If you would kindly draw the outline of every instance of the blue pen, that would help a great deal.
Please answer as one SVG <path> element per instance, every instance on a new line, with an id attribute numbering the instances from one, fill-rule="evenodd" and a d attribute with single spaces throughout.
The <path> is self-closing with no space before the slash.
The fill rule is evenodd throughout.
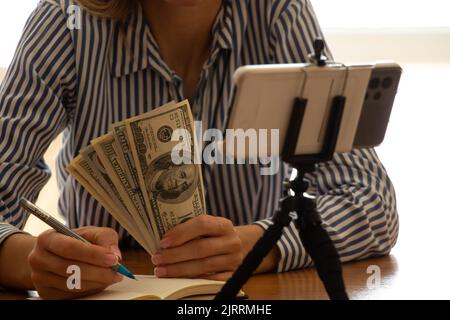
<path id="1" fill-rule="evenodd" d="M 27 200 L 23 198 L 19 201 L 19 205 L 28 212 L 32 214 L 57 231 L 57 232 L 84 242 L 89 243 L 88 241 L 68 228 L 57 220 Z M 135 277 L 126 267 L 119 263 L 111 267 L 115 271 L 127 277 L 132 279 L 137 280 Z"/>

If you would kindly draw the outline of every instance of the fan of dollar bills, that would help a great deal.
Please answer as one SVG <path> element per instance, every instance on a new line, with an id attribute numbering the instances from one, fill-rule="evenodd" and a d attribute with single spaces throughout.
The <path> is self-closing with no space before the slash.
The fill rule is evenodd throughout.
<path id="1" fill-rule="evenodd" d="M 94 140 L 69 164 L 67 169 L 73 176 L 142 246 L 148 253 L 153 254 L 158 250 L 160 240 L 168 230 L 189 219 L 206 213 L 201 166 L 194 161 L 173 161 L 173 149 L 183 141 L 183 152 L 190 151 L 190 159 L 194 159 L 196 151 L 194 122 L 188 100 L 176 104 L 170 103 L 138 116 L 113 124 L 111 132 Z M 175 130 L 181 138 L 175 141 L 172 137 Z"/>

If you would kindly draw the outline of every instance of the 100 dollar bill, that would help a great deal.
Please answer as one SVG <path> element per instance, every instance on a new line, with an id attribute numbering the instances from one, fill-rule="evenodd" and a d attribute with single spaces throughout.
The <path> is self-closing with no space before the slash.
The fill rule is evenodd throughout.
<path id="1" fill-rule="evenodd" d="M 165 233 L 177 225 L 189 219 L 206 213 L 202 175 L 200 165 L 191 163 L 175 165 L 172 159 L 172 150 L 180 141 L 172 141 L 172 133 L 176 130 L 181 129 L 188 133 L 187 137 L 190 139 L 192 152 L 191 159 L 195 157 L 195 132 L 194 123 L 188 102 L 184 101 L 180 103 L 163 106 L 143 115 L 130 119 L 125 122 L 131 150 L 133 155 L 140 186 L 143 191 L 146 207 L 152 210 L 152 223 L 156 228 L 158 241 L 163 237 Z"/>
<path id="2" fill-rule="evenodd" d="M 126 218 L 129 216 L 121 211 L 120 206 L 115 206 L 111 200 L 110 194 L 104 189 L 104 185 L 95 177 L 92 177 L 96 174 L 83 157 L 80 154 L 72 163 L 68 165 L 67 169 L 76 180 L 114 217 L 136 240 L 150 254 L 152 249 L 148 246 L 147 242 L 139 231 L 133 220 Z M 125 211 L 125 208 L 121 209 Z"/>
<path id="3" fill-rule="evenodd" d="M 145 204 L 145 200 L 141 197 L 142 193 L 138 185 L 134 185 L 133 180 L 121 157 L 121 151 L 116 142 L 116 136 L 111 132 L 92 141 L 92 145 L 94 148 L 101 163 L 105 168 L 121 196 L 128 211 L 136 222 L 139 229 L 151 245 L 153 251 L 155 251 L 155 240 L 153 237 L 155 231 L 151 224 L 151 213 L 147 212 Z"/>

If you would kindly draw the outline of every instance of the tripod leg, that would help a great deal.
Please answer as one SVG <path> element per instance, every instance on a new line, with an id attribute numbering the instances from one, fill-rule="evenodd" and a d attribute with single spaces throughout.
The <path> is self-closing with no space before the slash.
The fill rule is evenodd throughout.
<path id="1" fill-rule="evenodd" d="M 320 278 L 324 284 L 326 290 L 331 300 L 348 300 L 342 273 L 342 268 L 339 255 L 327 231 L 322 227 L 319 215 L 313 200 L 303 198 L 304 205 L 303 208 L 304 209 L 296 223 L 302 242 L 306 250 L 309 254 L 314 262 Z"/>

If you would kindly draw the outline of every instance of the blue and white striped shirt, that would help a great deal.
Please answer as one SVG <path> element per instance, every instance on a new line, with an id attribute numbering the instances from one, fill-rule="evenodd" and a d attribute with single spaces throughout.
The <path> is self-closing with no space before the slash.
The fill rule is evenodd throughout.
<path id="1" fill-rule="evenodd" d="M 54 138 L 63 131 L 63 147 L 57 159 L 57 179 L 60 192 L 58 207 L 72 228 L 90 225 L 111 227 L 118 230 L 123 245 L 133 242 L 124 229 L 66 171 L 66 165 L 94 138 L 104 134 L 111 129 L 111 124 L 144 112 L 173 100 L 184 100 L 182 80 L 165 64 L 141 10 L 134 17 L 124 28 L 107 18 L 96 17 L 82 10 L 80 29 L 67 28 L 69 6 L 74 2 L 66 0 L 47 0 L 41 2 L 28 20 L 12 63 L 0 88 L 0 216 L 4 222 L 0 226 L 0 243 L 8 236 L 23 229 L 28 216 L 18 206 L 18 198 L 25 197 L 35 201 L 41 189 L 49 178 L 50 172 L 43 159 L 45 151 Z M 239 66 L 250 64 L 285 63 L 305 62 L 315 37 L 322 35 L 309 0 L 225 0 L 212 30 L 212 49 L 203 69 L 196 93 L 191 99 L 196 119 L 202 120 L 207 128 L 224 129 L 233 88 L 232 75 Z M 398 235 L 398 221 L 394 191 L 390 181 L 374 150 L 361 150 L 350 153 L 336 155 L 333 161 L 319 165 L 315 173 L 309 176 L 311 190 L 317 197 L 317 204 L 324 223 L 344 261 L 364 258 L 373 255 L 387 254 L 395 243 Z M 280 199 L 286 169 L 273 176 L 262 176 L 257 165 L 205 165 L 203 169 L 208 211 L 228 218 L 238 225 L 254 223 L 267 227 Z M 312 264 L 292 223 L 285 231 L 278 245 L 280 256 L 278 272 L 296 269 Z"/>

